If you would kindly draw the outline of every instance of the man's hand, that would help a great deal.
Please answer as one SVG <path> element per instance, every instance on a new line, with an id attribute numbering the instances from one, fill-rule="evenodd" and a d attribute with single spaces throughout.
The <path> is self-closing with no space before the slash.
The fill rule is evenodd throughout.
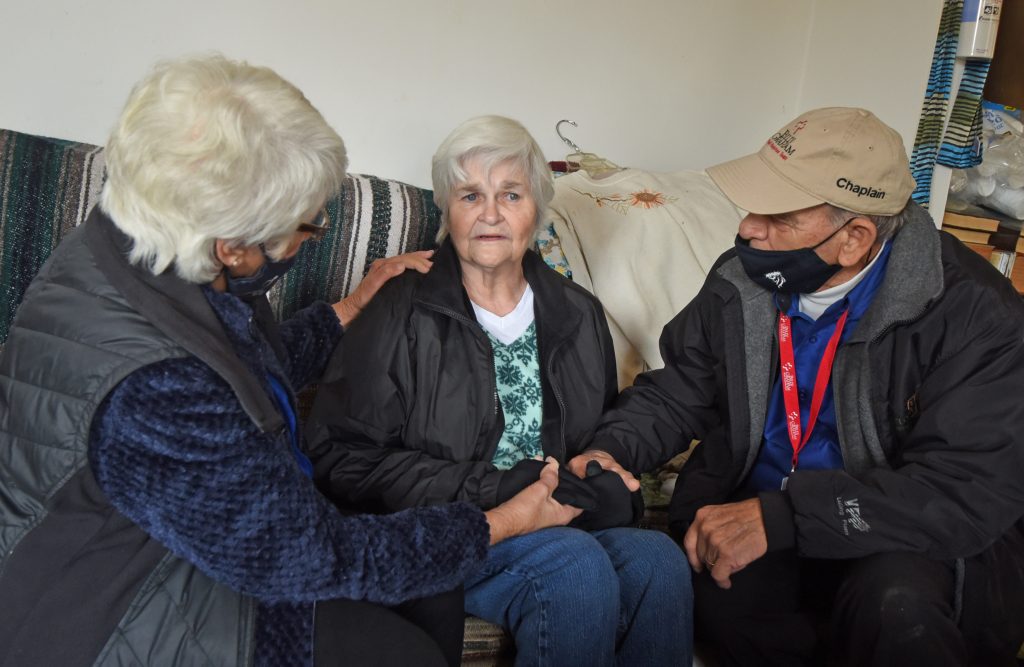
<path id="1" fill-rule="evenodd" d="M 767 553 L 767 539 L 763 521 L 760 499 L 753 498 L 741 502 L 706 506 L 697 511 L 695 519 L 685 535 L 684 546 L 688 559 L 694 571 L 700 572 L 707 566 L 711 575 L 720 588 L 727 589 L 731 587 L 730 576 Z"/>
<path id="2" fill-rule="evenodd" d="M 640 483 L 632 473 L 626 470 L 608 453 L 598 450 L 590 450 L 578 455 L 569 461 L 568 468 L 578 477 L 585 478 L 587 463 L 592 460 L 598 462 L 604 470 L 608 470 L 619 474 L 628 490 L 632 493 L 640 488 Z"/>
<path id="3" fill-rule="evenodd" d="M 507 501 L 490 510 L 486 511 L 485 515 L 490 526 L 490 541 L 492 545 L 512 536 L 525 534 L 551 526 L 566 525 L 583 511 L 579 508 L 558 503 L 552 495 L 559 483 L 558 462 L 553 457 L 547 457 L 547 464 L 541 472 L 538 480 L 531 484 Z"/>
<path id="4" fill-rule="evenodd" d="M 356 318 L 382 286 L 389 280 L 399 275 L 408 269 L 413 269 L 421 273 L 427 273 L 432 265 L 433 250 L 412 252 L 376 260 L 372 264 L 367 274 L 351 294 L 333 305 L 335 311 L 342 325 L 347 327 L 350 322 Z"/>

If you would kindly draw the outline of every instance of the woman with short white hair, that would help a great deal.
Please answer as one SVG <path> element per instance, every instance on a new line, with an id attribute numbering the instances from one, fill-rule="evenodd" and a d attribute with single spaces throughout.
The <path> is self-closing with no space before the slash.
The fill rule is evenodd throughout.
<path id="1" fill-rule="evenodd" d="M 616 370 L 611 338 L 601 305 L 595 297 L 546 266 L 531 246 L 553 194 L 552 177 L 539 147 L 521 123 L 499 116 L 482 116 L 462 123 L 441 144 L 433 159 L 434 197 L 442 212 L 441 244 L 428 275 L 405 274 L 385 286 L 350 330 L 336 370 L 339 380 L 320 387 L 310 420 L 311 450 L 317 483 L 335 502 L 397 510 L 464 499 L 487 511 L 537 480 L 546 455 L 566 465 L 586 448 L 602 413 L 616 394 Z M 466 610 L 513 632 L 518 665 L 689 665 L 691 653 L 691 572 L 682 551 L 662 532 L 634 529 L 639 482 L 620 467 L 595 463 L 581 479 L 562 467 L 554 499 L 585 512 L 570 526 L 530 532 L 496 545 L 466 581 Z"/>
<path id="2" fill-rule="evenodd" d="M 484 560 L 489 544 L 533 527 L 567 523 L 576 513 L 551 500 L 558 467 L 551 462 L 539 482 L 488 513 L 462 502 L 386 516 L 342 516 L 314 489 L 296 413 L 296 391 L 319 378 L 348 324 L 383 282 L 409 268 L 427 271 L 430 253 L 414 253 L 377 263 L 353 295 L 333 307 L 317 302 L 279 325 L 270 314 L 266 293 L 291 265 L 301 244 L 326 232 L 325 201 L 337 191 L 347 167 L 343 142 L 298 90 L 272 71 L 216 56 L 165 62 L 135 87 L 107 146 L 108 177 L 99 208 L 60 244 L 26 293 L 0 361 L 0 600 L 0 662 L 30 665 L 146 664 L 151 665 L 305 665 L 316 664 L 449 665 L 459 663 L 463 619 L 461 581 Z"/>

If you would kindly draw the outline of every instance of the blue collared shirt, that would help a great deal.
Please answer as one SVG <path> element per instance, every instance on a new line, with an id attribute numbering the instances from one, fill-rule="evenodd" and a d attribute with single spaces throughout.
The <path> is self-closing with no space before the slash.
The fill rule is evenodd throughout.
<path id="1" fill-rule="evenodd" d="M 843 310 L 850 309 L 840 340 L 840 345 L 848 338 L 867 309 L 884 277 L 891 246 L 886 242 L 868 273 L 847 295 L 830 305 L 816 321 L 799 310 L 799 297 L 794 297 L 788 305 L 776 294 L 776 303 L 780 310 L 785 310 L 791 319 L 802 433 L 806 432 L 815 381 L 823 355 Z M 781 380 L 777 376 L 769 401 L 762 444 L 747 484 L 753 491 L 778 490 L 791 471 L 793 450 L 789 439 Z M 842 469 L 844 464 L 836 426 L 832 381 L 830 377 L 813 432 L 799 455 L 798 469 Z"/>

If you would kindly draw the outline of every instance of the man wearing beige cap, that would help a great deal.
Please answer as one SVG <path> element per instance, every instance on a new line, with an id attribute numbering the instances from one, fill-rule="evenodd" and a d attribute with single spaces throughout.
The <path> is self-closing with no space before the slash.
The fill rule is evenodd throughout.
<path id="1" fill-rule="evenodd" d="M 901 137 L 867 110 L 828 107 L 808 112 L 774 133 L 757 153 L 708 169 L 709 175 L 734 203 L 747 211 L 734 246 L 715 265 L 698 296 L 664 328 L 660 344 L 666 367 L 641 375 L 605 418 L 589 451 L 569 464 L 576 471 L 592 458 L 624 474 L 651 469 L 700 440 L 678 478 L 670 509 L 670 527 L 680 538 L 694 569 L 697 638 L 714 644 L 726 665 L 871 664 L 1012 664 L 1024 629 L 1024 302 L 991 266 L 952 237 L 937 231 L 928 214 L 909 199 L 914 186 Z"/>

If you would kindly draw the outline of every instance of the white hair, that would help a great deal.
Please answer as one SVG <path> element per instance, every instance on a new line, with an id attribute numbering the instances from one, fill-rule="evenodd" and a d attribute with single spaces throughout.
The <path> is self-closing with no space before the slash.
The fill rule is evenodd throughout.
<path id="1" fill-rule="evenodd" d="M 908 221 L 911 217 L 909 202 L 897 214 L 887 215 L 865 214 L 847 210 L 827 203 L 828 213 L 831 222 L 834 227 L 840 226 L 852 218 L 859 217 L 870 220 L 876 226 L 877 241 L 882 242 L 893 238 Z"/>
<path id="2" fill-rule="evenodd" d="M 271 256 L 280 257 L 298 224 L 338 191 L 348 165 L 343 141 L 297 88 L 269 69 L 213 55 L 162 62 L 135 86 L 106 146 L 107 177 L 100 206 L 133 242 L 129 260 L 158 275 L 171 266 L 182 279 L 195 283 L 211 282 L 223 268 L 215 255 L 215 240 L 224 239 L 239 247 L 265 243 Z"/>
<path id="3" fill-rule="evenodd" d="M 432 179 L 434 200 L 442 213 L 441 224 L 437 237 L 439 242 L 448 234 L 448 197 L 452 189 L 465 182 L 468 177 L 464 168 L 467 160 L 476 159 L 487 176 L 496 165 L 509 162 L 523 171 L 536 207 L 535 228 L 539 229 L 545 218 L 547 208 L 554 194 L 553 179 L 541 149 L 523 125 L 512 119 L 495 115 L 486 115 L 469 119 L 454 129 L 438 148 L 432 159 Z"/>

